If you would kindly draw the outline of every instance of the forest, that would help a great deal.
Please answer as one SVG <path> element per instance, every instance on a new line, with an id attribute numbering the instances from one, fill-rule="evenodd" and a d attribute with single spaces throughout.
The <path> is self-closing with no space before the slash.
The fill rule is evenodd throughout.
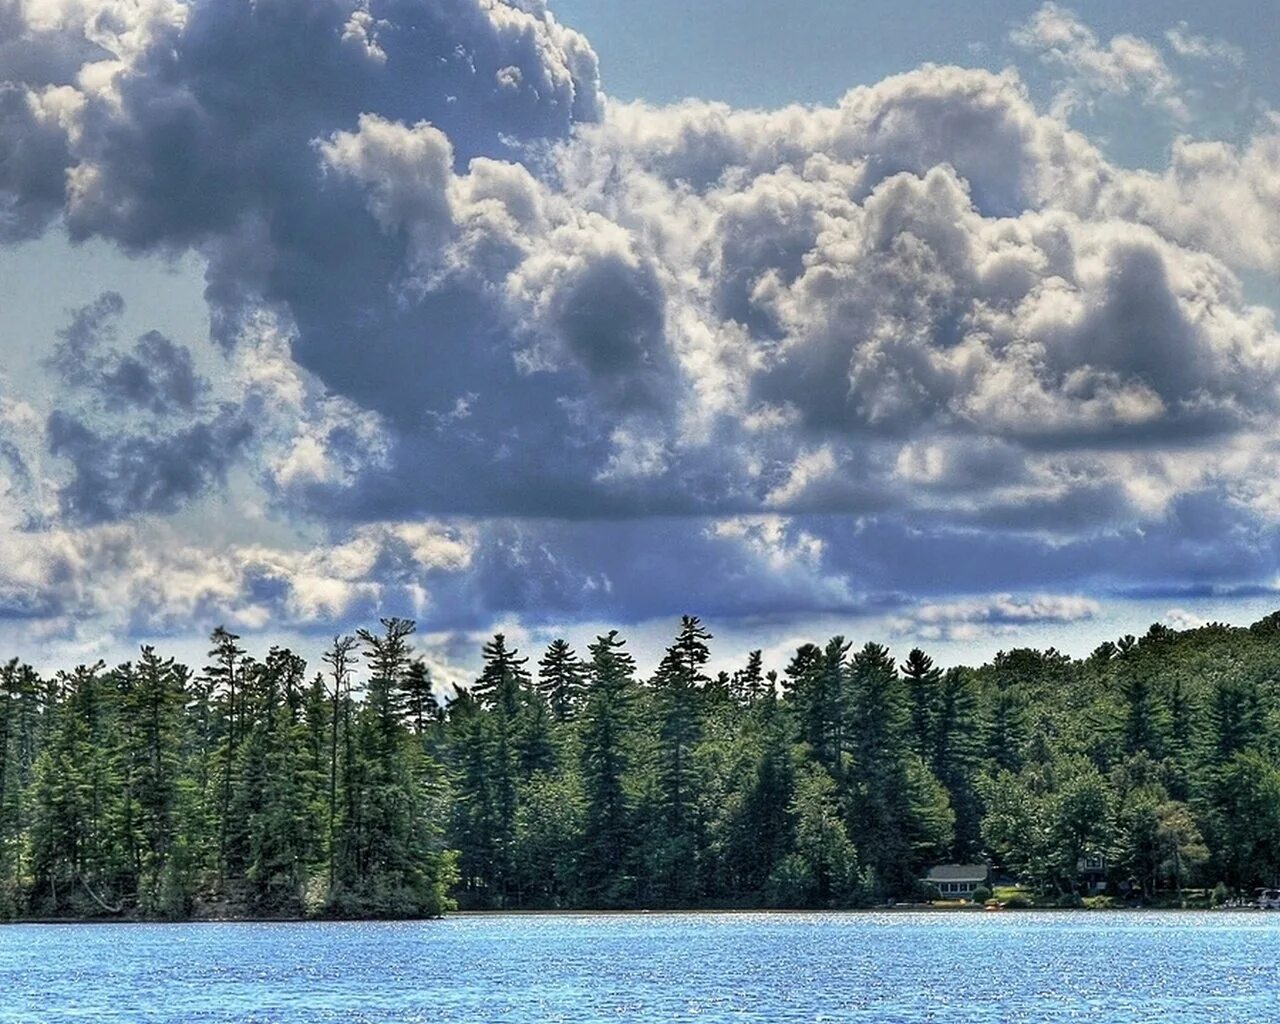
<path id="1" fill-rule="evenodd" d="M 16 659 L 0 668 L 0 918 L 418 917 L 460 908 L 854 907 L 937 896 L 920 880 L 933 863 L 984 862 L 1045 904 L 1079 903 L 1085 858 L 1103 858 L 1106 891 L 1157 902 L 1192 886 L 1247 893 L 1280 875 L 1280 611 L 1246 628 L 1212 624 L 1182 632 L 1154 624 L 1143 637 L 1104 642 L 1082 660 L 1052 650 L 1011 649 L 978 667 L 940 668 L 919 648 L 900 657 L 875 642 L 858 647 L 843 637 L 799 647 L 787 664 L 768 669 L 754 650 L 731 672 L 710 672 L 712 635 L 697 617 L 685 616 L 654 673 L 643 677 L 618 630 L 600 636 L 580 653 L 563 640 L 524 655 L 497 634 L 485 645 L 478 679 L 437 680 L 413 647 L 414 623 L 397 617 L 331 642 L 316 665 L 278 646 L 255 658 L 228 629 L 213 630 L 207 664 L 195 670 L 144 646 L 136 661 L 109 668 L 100 663 L 43 675 Z"/>

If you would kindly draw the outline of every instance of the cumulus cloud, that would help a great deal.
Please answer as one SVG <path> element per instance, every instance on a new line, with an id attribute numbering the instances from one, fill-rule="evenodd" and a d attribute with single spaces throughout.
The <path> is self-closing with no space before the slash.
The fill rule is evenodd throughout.
<path id="1" fill-rule="evenodd" d="M 1048 3 L 1013 37 L 1063 79 L 1056 107 L 1038 111 L 1019 72 L 928 66 L 851 90 L 833 104 L 755 112 L 696 100 L 665 107 L 605 100 L 594 51 L 539 0 L 151 0 L 136 4 L 79 0 L 0 7 L 0 239 L 30 238 L 58 223 L 73 239 L 103 238 L 138 256 L 203 258 L 214 343 L 200 348 L 151 331 L 126 344 L 117 336 L 123 301 L 111 292 L 77 312 L 46 355 L 59 392 L 35 447 L 26 428 L 0 426 L 0 474 L 27 511 L 3 521 L 86 531 L 57 542 L 115 551 L 137 541 L 135 527 L 224 496 L 257 529 L 316 542 L 312 556 L 277 541 L 227 539 L 211 557 L 216 586 L 175 568 L 199 597 L 174 596 L 174 607 L 316 624 L 407 599 L 449 630 L 504 614 L 663 614 L 696 597 L 699 611 L 749 615 L 780 607 L 843 612 L 925 603 L 910 621 L 940 631 L 1074 621 L 1097 609 L 1039 593 L 1052 586 L 1168 585 L 1155 537 L 1179 572 L 1210 572 L 1198 546 L 1204 521 L 1232 528 L 1218 572 L 1246 577 L 1273 548 L 1280 344 L 1273 309 L 1250 303 L 1238 272 L 1280 264 L 1280 131 L 1269 121 L 1235 144 L 1180 138 L 1162 170 L 1122 169 L 1068 118 L 1102 96 L 1189 117 L 1178 79 L 1154 44 L 1128 35 L 1104 41 L 1068 10 Z M 466 555 L 417 575 L 413 522 L 463 529 Z M 1230 52 L 1178 25 L 1166 40 L 1180 57 L 1230 60 Z M 67 604 L 34 583 L 13 607 Z M 938 602 L 947 577 L 958 591 L 1001 597 Z M 161 570 L 120 559 L 126 577 Z"/>
<path id="2" fill-rule="evenodd" d="M 1029 21 L 1011 32 L 1011 41 L 1033 52 L 1065 74 L 1065 84 L 1055 100 L 1055 112 L 1067 116 L 1078 106 L 1087 105 L 1098 95 L 1134 96 L 1146 103 L 1160 107 L 1179 120 L 1189 119 L 1190 112 L 1179 94 L 1178 81 L 1155 46 L 1147 41 L 1129 34 L 1119 34 L 1103 45 L 1093 30 L 1068 9 L 1051 2 L 1044 4 Z M 1183 29 L 1174 29 L 1178 39 L 1190 46 L 1196 45 Z"/>
<path id="3" fill-rule="evenodd" d="M 0 600 L 5 618 L 38 610 L 45 616 L 64 622 L 105 617 L 117 628 L 151 631 L 188 628 L 192 622 L 226 621 L 245 628 L 322 626 L 351 617 L 375 617 L 386 603 L 421 614 L 428 612 L 427 588 L 436 576 L 461 573 L 469 567 L 474 535 L 467 527 L 427 522 L 369 524 L 314 549 L 245 544 L 211 550 L 154 518 L 76 530 L 54 529 L 31 535 L 21 557 L 9 548 L 0 560 Z"/>
<path id="4" fill-rule="evenodd" d="M 1280 264 L 1280 115 L 1271 114 L 1256 133 L 1243 145 L 1181 137 L 1174 142 L 1169 168 L 1162 172 L 1136 171 L 1117 179 L 1102 200 L 1102 209 L 1112 216 L 1140 221 L 1154 226 L 1179 243 L 1216 254 L 1234 266 L 1268 272 Z M 1258 311 L 1264 323 L 1270 318 L 1268 311 Z"/>

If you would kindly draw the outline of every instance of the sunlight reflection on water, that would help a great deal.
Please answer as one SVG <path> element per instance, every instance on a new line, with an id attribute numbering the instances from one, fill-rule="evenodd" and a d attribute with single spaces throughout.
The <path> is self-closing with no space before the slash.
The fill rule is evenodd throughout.
<path id="1" fill-rule="evenodd" d="M 0 1022 L 67 1021 L 142 1024 L 237 1021 L 258 1024 L 465 1022 L 773 1022 L 864 1021 L 878 1024 L 1097 1021 L 1107 1024 L 1220 1024 L 1280 1022 L 1280 915 L 1222 913 L 894 914 L 709 914 L 464 916 L 442 922 L 398 923 L 11 926 L 0 929 Z"/>

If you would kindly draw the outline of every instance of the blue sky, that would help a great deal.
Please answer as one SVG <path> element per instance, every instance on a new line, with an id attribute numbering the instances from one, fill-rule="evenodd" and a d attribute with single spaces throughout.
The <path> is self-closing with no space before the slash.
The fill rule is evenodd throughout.
<path id="1" fill-rule="evenodd" d="M 903 4 L 892 0 L 823 0 L 735 2 L 731 0 L 655 0 L 633 5 L 620 0 L 561 0 L 552 7 L 562 19 L 585 33 L 600 57 L 610 95 L 663 103 L 690 97 L 721 100 L 741 106 L 776 106 L 791 102 L 832 102 L 854 84 L 868 84 L 927 62 L 998 67 L 1016 58 L 1007 37 L 1011 29 L 1031 18 L 1042 5 L 1038 0 L 995 0 L 977 5 L 934 1 Z M 1274 104 L 1279 86 L 1272 70 L 1280 56 L 1280 33 L 1259 21 L 1266 9 L 1254 0 L 1236 0 L 1208 5 L 1192 0 L 1166 0 L 1160 4 L 1121 4 L 1093 1 L 1067 5 L 1102 38 L 1127 33 L 1157 41 L 1172 27 L 1184 21 L 1190 32 L 1224 41 L 1248 55 L 1240 77 Z"/>
<path id="2" fill-rule="evenodd" d="M 310 652 L 327 636 L 389 613 L 419 618 L 423 649 L 449 678 L 472 671 L 480 636 L 499 626 L 529 645 L 622 624 L 650 659 L 683 611 L 708 618 L 727 664 L 755 644 L 779 667 L 794 643 L 835 633 L 926 646 L 946 663 L 1029 642 L 1079 650 L 1154 621 L 1251 620 L 1278 606 L 1280 303 L 1280 41 L 1254 4 L 835 3 L 408 0 L 19 0 L 0 9 L 0 531 L 0 641 L 39 664 L 122 656 L 151 639 L 197 658 L 209 628 L 224 621 L 260 644 L 287 640 Z"/>

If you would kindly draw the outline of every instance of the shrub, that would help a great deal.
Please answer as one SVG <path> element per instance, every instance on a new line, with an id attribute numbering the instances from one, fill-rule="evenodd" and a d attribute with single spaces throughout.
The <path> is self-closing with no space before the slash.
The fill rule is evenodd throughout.
<path id="1" fill-rule="evenodd" d="M 978 903 L 984 903 L 992 898 L 992 894 L 991 889 L 984 885 L 977 886 L 972 895 L 973 902 Z"/>
<path id="2" fill-rule="evenodd" d="M 1230 891 L 1224 882 L 1219 881 L 1212 891 L 1210 899 L 1212 906 L 1219 907 L 1225 904 L 1230 897 Z"/>
<path id="3" fill-rule="evenodd" d="M 780 908 L 806 907 L 813 904 L 817 886 L 808 862 L 797 854 L 792 853 L 782 858 L 773 869 L 767 881 L 765 889 L 765 901 L 770 906 Z"/>
<path id="4" fill-rule="evenodd" d="M 1004 907 L 1011 909 L 1028 909 L 1034 907 L 1034 902 L 1030 896 L 1025 893 L 1019 892 L 1014 892 L 1004 900 Z"/>

